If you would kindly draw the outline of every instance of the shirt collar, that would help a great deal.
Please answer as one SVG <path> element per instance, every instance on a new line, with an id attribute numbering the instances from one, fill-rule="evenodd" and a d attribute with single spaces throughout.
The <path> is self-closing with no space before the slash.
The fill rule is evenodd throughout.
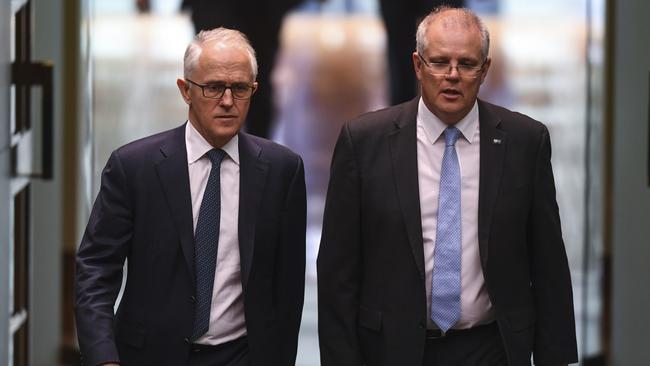
<path id="1" fill-rule="evenodd" d="M 448 125 L 441 121 L 436 115 L 432 113 L 424 103 L 421 96 L 418 105 L 417 122 L 418 126 L 422 126 L 429 141 L 432 144 L 439 139 Z M 479 117 L 477 100 L 474 105 L 467 115 L 453 126 L 457 128 L 461 131 L 461 135 L 471 144 L 474 139 L 475 132 L 477 132 Z"/>
<path id="2" fill-rule="evenodd" d="M 185 134 L 188 164 L 192 164 L 201 158 L 210 150 L 214 148 L 195 128 L 189 120 L 186 122 L 186 129 Z M 239 166 L 238 135 L 235 135 L 232 139 L 220 148 Z"/>

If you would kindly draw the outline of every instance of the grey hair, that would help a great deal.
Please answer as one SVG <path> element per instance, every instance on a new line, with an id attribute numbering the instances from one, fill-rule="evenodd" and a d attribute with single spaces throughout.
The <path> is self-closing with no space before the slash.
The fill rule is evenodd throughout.
<path id="1" fill-rule="evenodd" d="M 430 25 L 434 22 L 436 18 L 444 12 L 450 11 L 455 12 L 452 22 L 466 26 L 474 26 L 478 28 L 481 38 L 483 59 L 488 58 L 490 39 L 489 31 L 481 19 L 472 11 L 466 8 L 455 8 L 444 5 L 436 8 L 425 17 L 420 23 L 417 29 L 416 36 L 416 51 L 423 56 L 425 51 L 428 46 L 428 40 L 426 36 L 426 33 Z"/>
<path id="2" fill-rule="evenodd" d="M 253 79 L 255 80 L 257 76 L 258 68 L 255 51 L 246 36 L 242 32 L 222 27 L 209 30 L 204 30 L 198 33 L 195 37 L 189 44 L 186 49 L 184 56 L 184 77 L 188 78 L 196 66 L 204 45 L 209 42 L 214 42 L 242 49 L 247 53 L 249 57 Z"/>

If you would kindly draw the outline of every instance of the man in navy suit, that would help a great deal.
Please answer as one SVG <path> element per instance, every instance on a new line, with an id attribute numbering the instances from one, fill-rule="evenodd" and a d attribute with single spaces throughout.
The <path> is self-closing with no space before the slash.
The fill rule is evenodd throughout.
<path id="1" fill-rule="evenodd" d="M 532 353 L 536 365 L 563 365 L 577 361 L 575 330 L 571 282 L 556 203 L 549 133 L 545 126 L 529 117 L 477 99 L 478 91 L 490 67 L 488 31 L 478 17 L 469 10 L 442 7 L 428 15 L 418 27 L 412 60 L 422 96 L 402 104 L 362 116 L 343 126 L 333 155 L 318 263 L 319 334 L 322 366 L 462 366 L 529 365 Z"/>
<path id="2" fill-rule="evenodd" d="M 102 174 L 101 186 L 77 255 L 76 292 L 76 318 L 79 342 L 85 365 L 210 365 L 233 366 L 256 365 L 294 365 L 304 290 L 306 196 L 302 159 L 287 148 L 240 131 L 256 88 L 257 65 L 253 48 L 243 34 L 234 30 L 219 28 L 199 33 L 186 50 L 184 61 L 184 78 L 176 81 L 181 94 L 189 109 L 188 122 L 179 127 L 125 145 L 112 153 Z M 128 267 L 123 296 L 115 315 L 113 309 L 121 284 L 125 259 Z"/>

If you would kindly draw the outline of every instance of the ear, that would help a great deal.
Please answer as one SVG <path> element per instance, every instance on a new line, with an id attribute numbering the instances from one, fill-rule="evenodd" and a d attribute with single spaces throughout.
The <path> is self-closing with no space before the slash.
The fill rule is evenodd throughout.
<path id="1" fill-rule="evenodd" d="M 484 81 L 486 77 L 491 64 L 491 58 L 487 58 L 484 65 L 483 64 L 483 69 L 481 73 L 481 77 L 480 81 L 481 85 Z"/>
<path id="2" fill-rule="evenodd" d="M 424 66 L 417 52 L 413 52 L 412 55 L 412 59 L 414 67 L 414 70 L 417 78 L 421 83 L 422 79 L 423 73 L 423 68 Z"/>
<path id="3" fill-rule="evenodd" d="M 191 98 L 189 92 L 189 86 L 187 82 L 184 79 L 178 78 L 176 83 L 183 98 L 186 103 L 186 104 L 191 105 Z"/>

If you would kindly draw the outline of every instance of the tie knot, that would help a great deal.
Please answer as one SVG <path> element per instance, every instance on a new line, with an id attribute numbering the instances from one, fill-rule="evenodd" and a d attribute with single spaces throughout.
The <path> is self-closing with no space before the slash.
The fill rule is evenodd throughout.
<path id="1" fill-rule="evenodd" d="M 460 131 L 458 128 L 454 127 L 447 127 L 444 132 L 446 144 L 446 146 L 454 146 L 456 142 L 460 136 Z"/>
<path id="2" fill-rule="evenodd" d="M 214 149 L 208 151 L 207 154 L 212 163 L 213 166 L 220 165 L 221 161 L 222 161 L 226 154 L 224 150 L 214 148 Z"/>

